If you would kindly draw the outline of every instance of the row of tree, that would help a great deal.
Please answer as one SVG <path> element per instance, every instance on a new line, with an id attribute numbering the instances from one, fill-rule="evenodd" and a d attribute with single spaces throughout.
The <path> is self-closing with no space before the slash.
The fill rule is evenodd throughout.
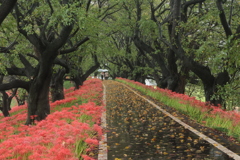
<path id="1" fill-rule="evenodd" d="M 220 104 L 224 107 L 229 109 L 233 106 L 239 105 L 239 63 L 240 27 L 240 5 L 238 1 L 234 0 L 159 0 L 135 0 L 133 1 L 127 1 L 123 2 L 122 10 L 109 20 L 108 23 L 116 28 L 116 32 L 111 37 L 112 44 L 109 44 L 116 53 L 115 56 L 111 55 L 105 55 L 112 67 L 114 73 L 121 73 L 121 77 L 129 78 L 141 82 L 143 82 L 146 77 L 154 79 L 159 87 L 166 88 L 179 93 L 185 93 L 185 88 L 188 83 L 197 83 L 203 86 L 206 101 L 216 105 Z"/>
<path id="2" fill-rule="evenodd" d="M 89 0 L 85 1 L 69 0 L 31 0 L 27 1 L 21 0 L 11 0 L 7 1 L 3 0 L 0 7 L 1 33 L 0 51 L 1 55 L 1 61 L 0 74 L 8 78 L 11 76 L 11 80 L 6 81 L 0 85 L 0 90 L 5 93 L 5 91 L 15 88 L 21 88 L 27 91 L 28 113 L 26 124 L 30 124 L 35 120 L 30 118 L 36 115 L 36 120 L 43 120 L 50 112 L 49 99 L 50 87 L 51 89 L 51 97 L 53 101 L 64 98 L 63 91 L 63 79 L 74 81 L 76 90 L 86 79 L 86 78 L 98 68 L 100 64 L 96 55 L 97 47 L 97 42 L 100 36 L 99 34 L 100 24 L 104 21 L 106 17 L 118 11 L 117 5 L 118 1 L 103 0 L 93 1 Z M 4 103 L 2 110 L 5 116 L 9 116 L 9 106 Z"/>

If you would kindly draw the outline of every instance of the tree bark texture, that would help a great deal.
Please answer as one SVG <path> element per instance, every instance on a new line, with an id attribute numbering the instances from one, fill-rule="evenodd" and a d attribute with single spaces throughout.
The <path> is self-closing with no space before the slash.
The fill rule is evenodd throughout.
<path id="1" fill-rule="evenodd" d="M 1 110 L 4 116 L 4 117 L 8 117 L 11 115 L 9 113 L 10 103 L 8 99 L 8 95 L 5 91 L 1 91 L 2 95 L 2 105 Z"/>
<path id="2" fill-rule="evenodd" d="M 44 61 L 40 61 L 39 70 L 39 71 L 36 77 L 32 80 L 29 91 L 28 102 L 28 115 L 26 123 L 26 125 L 28 125 L 34 122 L 34 120 L 42 120 L 46 118 L 48 114 L 50 114 L 49 94 L 49 91 L 52 74 L 52 70 L 53 60 L 55 59 L 44 59 Z"/>
<path id="3" fill-rule="evenodd" d="M 64 81 L 63 81 L 65 73 L 66 73 L 66 70 L 64 69 L 60 69 L 55 73 L 53 75 L 51 81 L 51 86 L 50 84 L 51 90 L 51 94 L 52 102 L 54 102 L 58 100 L 64 99 L 64 89 L 63 85 Z"/>

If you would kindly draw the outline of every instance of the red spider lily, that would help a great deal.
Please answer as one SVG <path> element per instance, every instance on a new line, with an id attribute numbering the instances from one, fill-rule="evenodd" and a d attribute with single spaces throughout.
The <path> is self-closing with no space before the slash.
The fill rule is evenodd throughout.
<path id="1" fill-rule="evenodd" d="M 85 160 L 96 160 L 92 158 L 87 155 L 82 155 L 82 158 Z"/>
<path id="2" fill-rule="evenodd" d="M 86 143 L 90 145 L 93 145 L 97 146 L 98 144 L 98 140 L 96 139 L 87 138 L 85 141 Z"/>
<path id="3" fill-rule="evenodd" d="M 221 107 L 220 105 L 216 106 L 212 106 L 212 105 L 208 103 L 202 102 L 198 100 L 197 101 L 195 97 L 190 97 L 187 95 L 176 93 L 166 89 L 162 89 L 160 88 L 154 89 L 153 87 L 147 86 L 141 83 L 126 79 L 122 78 L 116 78 L 139 86 L 146 89 L 155 92 L 159 92 L 164 95 L 168 96 L 169 98 L 173 98 L 179 100 L 179 103 L 186 104 L 188 104 L 194 107 L 198 107 L 202 112 L 207 113 L 207 116 L 210 117 L 214 117 L 217 115 L 226 120 L 230 120 L 231 121 L 233 126 L 240 125 L 240 114 L 239 114 L 234 111 L 228 111 L 221 109 Z M 210 111 L 212 112 L 209 112 Z"/>
<path id="4" fill-rule="evenodd" d="M 27 156 L 29 159 L 40 160 L 50 160 L 54 159 L 69 160 L 75 160 L 79 159 L 75 155 L 75 142 L 80 139 L 84 141 L 86 140 L 89 142 L 89 147 L 98 143 L 97 137 L 94 138 L 92 135 L 102 136 L 102 128 L 98 124 L 101 114 L 103 110 L 103 106 L 97 106 L 95 103 L 91 102 L 91 99 L 97 100 L 102 105 L 102 81 L 100 80 L 91 79 L 86 82 L 79 90 L 67 89 L 68 95 L 66 99 L 55 102 L 49 105 L 53 108 L 58 105 L 64 104 L 75 100 L 79 97 L 83 97 L 88 103 L 73 106 L 51 113 L 46 119 L 36 123 L 34 126 L 25 126 L 23 124 L 27 115 L 27 105 L 14 107 L 12 112 L 19 112 L 18 114 L 8 117 L 0 119 L 0 129 L 1 133 L 0 140 L 0 159 L 16 159 L 20 160 Z M 89 115 L 91 121 L 96 123 L 92 126 L 91 126 L 85 122 L 81 122 L 78 118 L 84 114 Z M 34 119 L 36 116 L 32 114 L 31 118 Z M 92 139 L 92 141 L 87 140 L 88 139 Z M 92 158 L 87 156 L 85 157 Z"/>

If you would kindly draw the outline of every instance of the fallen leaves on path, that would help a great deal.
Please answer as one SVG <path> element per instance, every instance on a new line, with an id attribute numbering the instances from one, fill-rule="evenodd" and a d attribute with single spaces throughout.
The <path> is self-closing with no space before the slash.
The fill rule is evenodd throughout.
<path id="1" fill-rule="evenodd" d="M 133 159 L 172 159 L 180 158 L 189 159 L 198 159 L 214 157 L 216 149 L 213 149 L 213 146 L 202 140 L 197 136 L 193 134 L 189 131 L 158 110 L 147 102 L 119 83 L 115 81 L 108 80 L 103 82 L 106 87 L 107 115 L 108 142 L 109 149 L 108 154 L 108 159 L 120 159 L 124 160 Z"/>

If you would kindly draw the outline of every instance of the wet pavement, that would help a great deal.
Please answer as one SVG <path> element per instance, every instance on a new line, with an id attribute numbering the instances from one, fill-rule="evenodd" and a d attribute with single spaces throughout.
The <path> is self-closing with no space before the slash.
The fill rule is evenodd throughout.
<path id="1" fill-rule="evenodd" d="M 111 80 L 103 82 L 106 88 L 107 118 L 107 130 L 108 160 L 169 160 L 228 160 L 233 159 L 213 146 L 170 118 L 140 97 L 136 95 L 125 87 L 117 82 Z"/>

